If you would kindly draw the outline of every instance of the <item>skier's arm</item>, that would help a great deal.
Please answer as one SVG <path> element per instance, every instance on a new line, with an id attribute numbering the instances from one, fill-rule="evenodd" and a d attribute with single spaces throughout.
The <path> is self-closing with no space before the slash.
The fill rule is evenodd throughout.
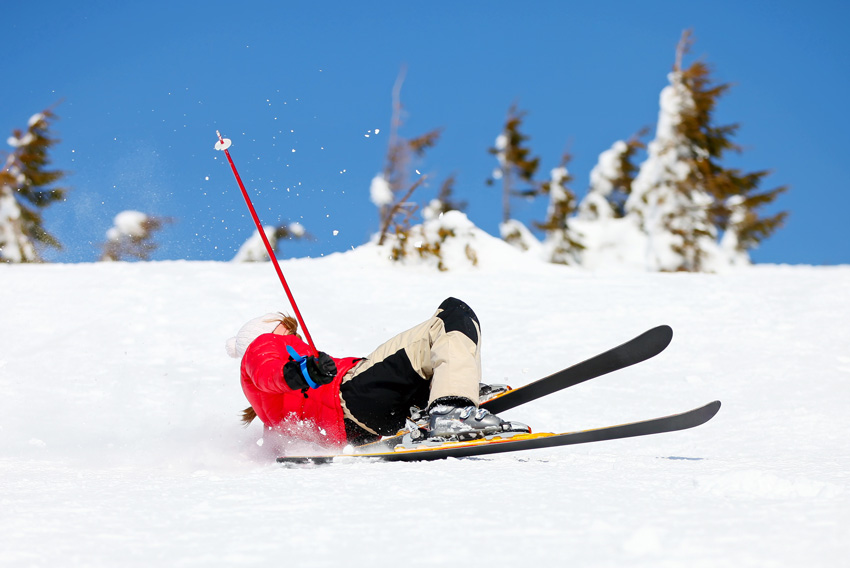
<path id="1" fill-rule="evenodd" d="M 314 385 L 322 385 L 333 381 L 337 369 L 332 359 L 322 352 L 319 357 L 308 356 L 302 369 L 301 361 L 294 361 L 286 347 L 294 348 L 296 355 L 310 352 L 310 347 L 295 335 L 278 336 L 262 338 L 259 343 L 251 345 L 245 359 L 245 370 L 257 389 L 265 392 L 282 393 L 312 387 L 304 377 L 305 370 Z"/>
<path id="2" fill-rule="evenodd" d="M 252 353 L 245 359 L 245 370 L 251 381 L 258 390 L 271 393 L 283 393 L 292 390 L 286 383 L 283 378 L 283 368 L 288 359 L 288 355 L 284 358 L 281 353 L 275 350 L 264 350 L 260 353 Z"/>

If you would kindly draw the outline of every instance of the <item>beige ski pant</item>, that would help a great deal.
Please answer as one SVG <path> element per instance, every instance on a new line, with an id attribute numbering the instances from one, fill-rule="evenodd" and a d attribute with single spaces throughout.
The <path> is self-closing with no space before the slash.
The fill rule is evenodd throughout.
<path id="1" fill-rule="evenodd" d="M 341 398 L 345 417 L 370 433 L 382 435 L 392 435 L 403 426 L 411 406 L 426 407 L 439 398 L 456 397 L 467 399 L 477 406 L 481 369 L 480 346 L 480 326 L 476 316 L 469 306 L 457 299 L 449 298 L 442 303 L 436 313 L 426 321 L 394 337 L 380 346 L 347 373 L 341 385 Z"/>

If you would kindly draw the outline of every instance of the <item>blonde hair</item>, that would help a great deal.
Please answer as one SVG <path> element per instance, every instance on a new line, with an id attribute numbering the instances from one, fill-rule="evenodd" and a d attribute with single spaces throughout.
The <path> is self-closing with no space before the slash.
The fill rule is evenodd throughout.
<path id="1" fill-rule="evenodd" d="M 272 322 L 276 321 L 283 325 L 289 335 L 294 335 L 301 339 L 301 336 L 298 332 L 298 323 L 296 319 L 288 315 L 278 311 L 278 317 L 272 318 L 266 321 Z M 244 427 L 248 427 L 257 416 L 257 415 L 252 406 L 245 408 L 242 412 L 240 420 Z"/>

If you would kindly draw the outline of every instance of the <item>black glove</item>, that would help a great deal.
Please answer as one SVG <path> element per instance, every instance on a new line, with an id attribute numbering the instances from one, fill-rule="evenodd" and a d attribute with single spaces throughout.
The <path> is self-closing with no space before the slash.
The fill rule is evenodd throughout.
<path id="1" fill-rule="evenodd" d="M 336 366 L 333 360 L 324 352 L 320 352 L 318 357 L 310 356 L 306 358 L 306 370 L 311 380 L 319 386 L 327 384 L 333 381 L 337 372 Z M 291 360 L 284 365 L 283 373 L 284 379 L 288 386 L 294 390 L 302 390 L 311 388 L 304 376 L 302 367 L 301 360 Z"/>
<path id="2" fill-rule="evenodd" d="M 333 381 L 337 373 L 337 368 L 332 358 L 324 352 L 319 352 L 319 357 L 309 357 L 307 361 L 307 369 L 313 381 L 320 385 L 328 384 Z"/>

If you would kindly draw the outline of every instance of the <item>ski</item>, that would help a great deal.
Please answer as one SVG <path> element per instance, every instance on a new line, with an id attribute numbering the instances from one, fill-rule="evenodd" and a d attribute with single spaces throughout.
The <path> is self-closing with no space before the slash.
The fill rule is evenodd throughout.
<path id="1" fill-rule="evenodd" d="M 651 329 L 616 347 L 521 387 L 506 392 L 484 402 L 480 406 L 496 414 L 556 392 L 646 360 L 660 354 L 672 341 L 673 331 L 670 326 L 662 325 Z M 359 448 L 392 447 L 401 441 L 405 432 L 393 436 L 359 446 Z"/>
<path id="2" fill-rule="evenodd" d="M 277 462 L 285 464 L 324 463 L 364 460 L 389 461 L 422 461 L 479 456 L 610 440 L 684 430 L 704 424 L 716 415 L 721 405 L 720 401 L 714 401 L 704 406 L 679 414 L 613 426 L 560 434 L 548 433 L 528 434 L 524 433 L 500 434 L 471 441 L 402 443 L 385 452 L 356 452 L 352 454 L 338 454 L 278 457 Z"/>
<path id="3" fill-rule="evenodd" d="M 672 341 L 673 329 L 665 324 L 651 329 L 616 347 L 524 386 L 512 390 L 484 402 L 480 405 L 493 413 L 497 414 L 542 397 L 649 359 L 661 353 Z"/>

